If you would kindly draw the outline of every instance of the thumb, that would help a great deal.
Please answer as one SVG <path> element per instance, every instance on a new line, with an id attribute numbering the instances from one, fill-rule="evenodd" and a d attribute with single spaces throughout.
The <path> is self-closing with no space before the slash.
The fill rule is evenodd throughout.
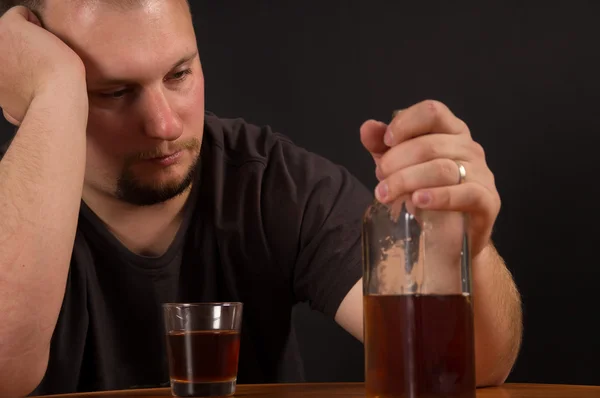
<path id="1" fill-rule="evenodd" d="M 360 128 L 360 134 L 361 142 L 366 149 L 371 153 L 375 161 L 376 161 L 390 148 L 384 144 L 383 138 L 387 127 L 385 123 L 373 120 L 367 120 Z"/>

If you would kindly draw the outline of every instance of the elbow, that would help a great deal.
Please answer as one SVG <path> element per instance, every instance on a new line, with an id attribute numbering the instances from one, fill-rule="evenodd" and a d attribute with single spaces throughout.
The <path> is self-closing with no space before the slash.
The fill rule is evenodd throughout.
<path id="1" fill-rule="evenodd" d="M 500 386 L 505 383 L 510 373 L 510 367 L 509 370 L 505 372 L 501 373 L 485 375 L 481 376 L 476 376 L 476 384 L 477 388 L 492 387 L 496 387 Z"/>
<path id="2" fill-rule="evenodd" d="M 509 333 L 491 338 L 481 338 L 481 335 L 476 337 L 476 383 L 477 387 L 492 387 L 499 386 L 505 383 L 513 369 L 520 351 L 522 339 L 522 328 L 518 327 L 512 329 Z"/>
<path id="3" fill-rule="evenodd" d="M 511 350 L 510 354 L 503 357 L 501 356 L 494 356 L 487 360 L 482 360 L 477 363 L 476 370 L 476 387 L 496 387 L 505 383 L 512 370 L 517 358 L 516 352 Z"/>
<path id="4" fill-rule="evenodd" d="M 44 360 L 40 360 L 33 363 L 26 361 L 21 362 L 17 358 L 11 361 L 0 365 L 0 398 L 11 397 L 11 398 L 20 397 L 25 397 L 32 393 L 38 386 L 41 382 L 46 372 L 48 361 L 48 356 L 46 355 Z"/>
<path id="5" fill-rule="evenodd" d="M 31 377 L 26 378 L 20 378 L 16 380 L 4 380 L 0 379 L 0 383 L 3 385 L 0 388 L 0 398 L 5 398 L 26 397 L 34 391 L 41 381 L 41 378 L 37 379 Z"/>

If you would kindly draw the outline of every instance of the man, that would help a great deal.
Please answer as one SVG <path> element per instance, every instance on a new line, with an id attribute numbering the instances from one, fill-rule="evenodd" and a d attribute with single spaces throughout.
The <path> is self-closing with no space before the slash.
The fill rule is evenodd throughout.
<path id="1" fill-rule="evenodd" d="M 169 301 L 243 301 L 245 305 L 239 383 L 302 381 L 297 345 L 291 327 L 291 307 L 302 300 L 331 317 L 356 338 L 362 340 L 362 315 L 360 222 L 373 197 L 344 169 L 293 145 L 283 136 L 238 120 L 225 120 L 204 111 L 204 81 L 190 13 L 185 0 L 52 0 L 11 3 L 0 1 L 6 12 L 0 19 L 0 104 L 7 119 L 20 128 L 0 164 L 0 371 L 0 395 L 8 396 L 165 385 L 169 382 L 164 355 L 160 304 Z M 457 210 L 469 213 L 472 240 L 477 386 L 504 383 L 517 355 L 521 333 L 520 300 L 511 277 L 489 239 L 501 203 L 481 147 L 471 139 L 467 126 L 439 102 L 425 101 L 402 111 L 390 124 L 369 120 L 360 127 L 360 139 L 375 161 L 379 184 L 374 195 L 386 204 L 408 192 L 421 208 Z M 465 182 L 458 185 L 459 163 L 465 167 Z"/>

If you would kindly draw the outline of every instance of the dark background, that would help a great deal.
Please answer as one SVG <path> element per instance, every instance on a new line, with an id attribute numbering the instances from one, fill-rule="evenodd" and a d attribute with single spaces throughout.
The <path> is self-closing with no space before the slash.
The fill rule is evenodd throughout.
<path id="1" fill-rule="evenodd" d="M 525 334 L 521 354 L 508 381 L 591 384 L 600 384 L 600 351 L 596 288 L 600 277 L 596 228 L 599 220 L 597 187 L 600 86 L 599 25 L 600 1 L 573 1 L 555 5 L 539 2 L 361 1 L 355 0 L 251 1 L 218 2 L 191 1 L 206 80 L 207 108 L 221 116 L 241 116 L 254 123 L 270 125 L 298 143 L 343 165 L 371 188 L 375 187 L 374 166 L 359 141 L 359 127 L 368 117 L 388 121 L 391 111 L 430 98 L 443 101 L 470 126 L 474 138 L 484 146 L 503 204 L 493 237 L 514 276 L 524 300 Z M 363 380 L 362 346 L 330 321 L 300 305 L 295 315 L 310 381 Z M 0 129 L 6 138 L 11 130 L 5 123 Z"/>

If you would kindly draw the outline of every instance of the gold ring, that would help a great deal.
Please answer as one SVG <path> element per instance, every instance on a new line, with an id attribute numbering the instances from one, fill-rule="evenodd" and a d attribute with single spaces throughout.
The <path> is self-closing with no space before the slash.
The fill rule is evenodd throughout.
<path id="1" fill-rule="evenodd" d="M 463 164 L 458 161 L 455 161 L 456 165 L 457 163 L 459 173 L 459 177 L 458 184 L 464 183 L 466 179 L 466 170 Z"/>

